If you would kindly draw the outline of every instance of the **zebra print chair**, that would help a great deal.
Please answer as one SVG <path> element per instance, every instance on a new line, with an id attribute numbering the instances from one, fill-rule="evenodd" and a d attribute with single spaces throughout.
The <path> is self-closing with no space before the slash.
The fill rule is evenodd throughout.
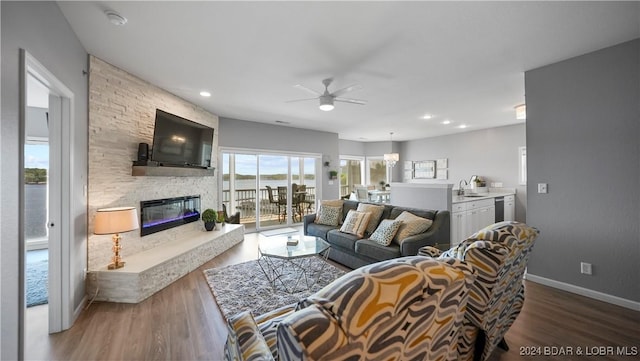
<path id="1" fill-rule="evenodd" d="M 457 360 L 457 345 L 468 299 L 468 289 L 476 278 L 470 267 L 453 258 L 439 260 L 417 256 L 412 256 L 384 261 L 359 268 L 342 276 L 318 292 L 294 305 L 279 309 L 253 319 L 249 312 L 240 313 L 229 320 L 229 336 L 224 350 L 227 360 L 381 360 Z"/>
<path id="2" fill-rule="evenodd" d="M 524 290 L 523 277 L 534 242 L 539 233 L 537 229 L 515 221 L 505 221 L 483 228 L 455 247 L 443 252 L 433 247 L 427 246 L 420 249 L 419 254 L 421 255 L 446 259 L 453 257 L 466 262 L 476 271 L 477 278 L 471 288 L 469 301 L 458 348 L 460 360 L 479 360 L 486 361 L 498 345 L 508 351 L 504 336 L 522 309 L 524 301 Z"/>

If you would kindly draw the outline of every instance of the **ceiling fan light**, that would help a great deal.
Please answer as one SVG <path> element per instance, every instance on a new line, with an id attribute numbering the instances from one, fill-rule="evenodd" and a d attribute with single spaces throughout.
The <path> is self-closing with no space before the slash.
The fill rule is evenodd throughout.
<path id="1" fill-rule="evenodd" d="M 328 96 L 321 96 L 319 97 L 320 101 L 320 107 L 319 105 L 320 110 L 326 111 L 330 111 L 334 109 L 333 101 L 332 97 Z"/>

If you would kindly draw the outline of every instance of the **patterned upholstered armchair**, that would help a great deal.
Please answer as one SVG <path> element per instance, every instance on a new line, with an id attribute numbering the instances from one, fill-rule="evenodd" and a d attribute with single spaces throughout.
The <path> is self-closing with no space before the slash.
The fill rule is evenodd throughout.
<path id="1" fill-rule="evenodd" d="M 532 247 L 539 233 L 537 229 L 515 221 L 506 221 L 492 225 L 480 230 L 453 248 L 444 252 L 429 246 L 421 248 L 419 255 L 444 258 L 453 257 L 464 261 L 474 269 L 477 277 L 470 291 L 470 296 L 461 337 L 458 344 L 460 360 L 487 360 L 498 345 L 508 351 L 504 336 L 520 312 L 524 302 L 524 290 L 523 277 Z"/>
<path id="2" fill-rule="evenodd" d="M 457 360 L 457 343 L 468 300 L 468 289 L 476 278 L 469 266 L 453 258 L 438 260 L 417 256 L 388 260 L 362 267 L 344 275 L 313 295 L 301 301 L 296 305 L 279 309 L 253 319 L 249 312 L 240 313 L 229 320 L 229 334 L 225 350 L 226 358 L 233 360 L 265 359 L 296 360 L 371 360 L 375 359 L 394 360 Z"/>

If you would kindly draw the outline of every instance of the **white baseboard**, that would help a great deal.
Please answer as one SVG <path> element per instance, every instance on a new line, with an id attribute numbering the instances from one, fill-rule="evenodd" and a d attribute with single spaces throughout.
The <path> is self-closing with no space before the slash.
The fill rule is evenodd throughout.
<path id="1" fill-rule="evenodd" d="M 637 311 L 640 311 L 640 302 L 638 302 L 607 294 L 566 283 L 542 277 L 527 273 L 525 275 L 525 279 L 537 283 L 569 292 L 601 301 L 609 303 L 630 309 Z"/>

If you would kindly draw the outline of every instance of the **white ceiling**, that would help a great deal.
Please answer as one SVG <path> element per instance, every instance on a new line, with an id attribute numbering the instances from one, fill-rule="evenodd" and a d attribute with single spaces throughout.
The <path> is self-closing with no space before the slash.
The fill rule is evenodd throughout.
<path id="1" fill-rule="evenodd" d="M 525 102 L 524 75 L 525 71 L 640 37 L 640 2 L 238 2 L 77 2 L 59 2 L 60 8 L 88 52 L 206 109 L 219 116 L 267 123 L 290 122 L 290 126 L 338 133 L 341 139 L 364 141 L 389 140 L 389 132 L 394 132 L 393 140 L 416 139 L 517 123 L 513 107 Z M 356 83 L 363 88 L 344 96 L 368 100 L 368 105 L 338 103 L 332 112 L 319 111 L 317 101 L 286 103 L 287 100 L 306 98 L 310 95 L 292 86 L 299 84 L 320 91 L 322 78 L 335 78 L 331 91 Z M 125 26 L 113 26 L 103 13 L 107 9 L 116 11 L 129 20 Z M 197 93 L 207 89 L 214 95 L 205 99 Z M 426 113 L 435 115 L 431 120 L 420 119 Z M 469 125 L 463 130 L 455 127 L 461 124 Z M 440 124 L 445 119 L 452 121 L 450 125 Z"/>

